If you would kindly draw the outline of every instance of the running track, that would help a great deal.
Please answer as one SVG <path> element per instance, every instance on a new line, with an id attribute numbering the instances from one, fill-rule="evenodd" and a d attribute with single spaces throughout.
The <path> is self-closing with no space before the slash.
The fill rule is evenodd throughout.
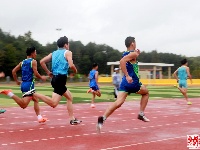
<path id="1" fill-rule="evenodd" d="M 198 98 L 192 99 L 193 105 L 190 106 L 186 105 L 184 99 L 160 100 L 149 101 L 146 111 L 146 116 L 152 121 L 147 123 L 136 119 L 140 101 L 126 102 L 116 111 L 107 120 L 103 127 L 101 134 L 96 133 L 96 127 L 97 117 L 102 114 L 110 103 L 97 103 L 96 108 L 90 108 L 90 104 L 74 104 L 74 109 L 75 117 L 83 121 L 80 125 L 70 126 L 65 104 L 61 105 L 54 109 L 48 106 L 41 106 L 42 115 L 50 119 L 44 124 L 40 124 L 36 121 L 36 117 L 34 112 L 33 107 L 29 107 L 24 110 L 18 107 L 7 108 L 7 112 L 4 114 L 0 114 L 0 150 L 18 150 L 20 149 L 35 150 L 43 149 L 50 150 L 122 150 L 188 150 L 187 145 L 187 135 L 200 134 L 200 102 Z"/>

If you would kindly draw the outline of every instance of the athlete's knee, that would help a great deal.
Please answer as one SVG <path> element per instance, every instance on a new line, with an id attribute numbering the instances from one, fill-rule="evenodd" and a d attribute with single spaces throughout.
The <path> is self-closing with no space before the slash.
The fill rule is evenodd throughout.
<path id="1" fill-rule="evenodd" d="M 28 105 L 24 104 L 22 104 L 19 106 L 23 109 L 27 108 Z"/>
<path id="2" fill-rule="evenodd" d="M 52 102 L 51 105 L 52 109 L 53 108 L 57 107 L 58 103 L 59 102 Z"/>
<path id="3" fill-rule="evenodd" d="M 99 97 L 101 97 L 101 93 L 99 92 L 98 91 L 96 95 Z"/>

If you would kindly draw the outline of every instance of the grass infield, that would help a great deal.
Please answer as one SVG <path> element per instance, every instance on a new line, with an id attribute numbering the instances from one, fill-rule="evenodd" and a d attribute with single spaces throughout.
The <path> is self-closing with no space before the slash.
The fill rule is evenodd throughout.
<path id="1" fill-rule="evenodd" d="M 172 86 L 146 86 L 149 90 L 150 96 L 150 100 L 162 99 L 166 99 L 167 98 L 173 100 L 173 98 L 183 98 L 182 94 L 180 92 L 177 88 L 175 88 Z M 84 85 L 76 84 L 72 85 L 69 85 L 68 88 L 71 92 L 73 96 L 73 103 L 90 103 L 91 98 L 92 96 L 91 94 L 87 94 L 86 91 L 88 90 L 88 86 Z M 113 91 L 113 87 L 108 85 L 100 85 L 100 89 L 102 93 L 102 97 L 96 97 L 95 103 L 96 102 L 110 102 L 114 101 L 114 99 L 108 100 L 108 93 L 114 92 Z M 5 107 L 12 107 L 19 106 L 12 99 L 7 96 L 1 94 L 0 97 L 0 108 Z M 42 85 L 38 86 L 36 85 L 35 87 L 37 92 L 44 94 L 51 97 L 53 89 L 50 85 Z M 0 90 L 7 89 L 12 89 L 14 94 L 15 94 L 20 97 L 22 96 L 20 89 L 20 87 L 15 85 L 1 85 Z M 188 90 L 188 94 L 189 98 L 198 97 L 200 97 L 199 87 L 189 87 Z M 129 101 L 133 101 L 140 100 L 141 95 L 136 94 L 132 94 L 127 97 L 128 102 Z M 65 104 L 67 99 L 63 98 L 62 98 L 60 102 L 60 104 Z M 41 101 L 40 100 L 40 105 L 46 105 Z M 31 102 L 30 105 L 33 105 L 33 102 Z"/>

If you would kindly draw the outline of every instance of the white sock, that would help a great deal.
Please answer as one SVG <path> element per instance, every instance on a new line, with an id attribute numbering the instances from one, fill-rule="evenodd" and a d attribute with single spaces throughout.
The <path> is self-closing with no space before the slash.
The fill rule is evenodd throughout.
<path id="1" fill-rule="evenodd" d="M 7 95 L 10 97 L 13 97 L 15 95 L 11 92 L 10 91 Z"/>
<path id="2" fill-rule="evenodd" d="M 142 111 L 141 111 L 138 113 L 142 116 L 144 116 L 144 112 Z"/>
<path id="3" fill-rule="evenodd" d="M 43 116 L 39 115 L 37 116 L 38 120 L 42 119 L 42 117 Z"/>

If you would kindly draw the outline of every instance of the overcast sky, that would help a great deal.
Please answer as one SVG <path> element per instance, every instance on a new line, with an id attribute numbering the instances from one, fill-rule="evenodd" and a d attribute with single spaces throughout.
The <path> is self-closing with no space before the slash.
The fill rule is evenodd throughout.
<path id="1" fill-rule="evenodd" d="M 97 44 L 105 44 L 124 52 L 125 48 L 124 41 L 127 36 L 132 36 L 136 37 L 137 47 L 142 51 L 148 52 L 155 49 L 159 52 L 164 52 L 184 55 L 189 56 L 200 56 L 200 0 L 0 0 L 0 28 L 4 31 L 16 36 L 21 35 L 28 31 L 32 31 L 32 37 L 44 45 L 49 42 L 56 41 L 61 36 L 67 35 L 66 36 L 75 41 L 79 40 L 85 45 L 90 42 L 94 42 Z M 61 31 L 57 31 L 56 28 L 61 28 Z"/>

